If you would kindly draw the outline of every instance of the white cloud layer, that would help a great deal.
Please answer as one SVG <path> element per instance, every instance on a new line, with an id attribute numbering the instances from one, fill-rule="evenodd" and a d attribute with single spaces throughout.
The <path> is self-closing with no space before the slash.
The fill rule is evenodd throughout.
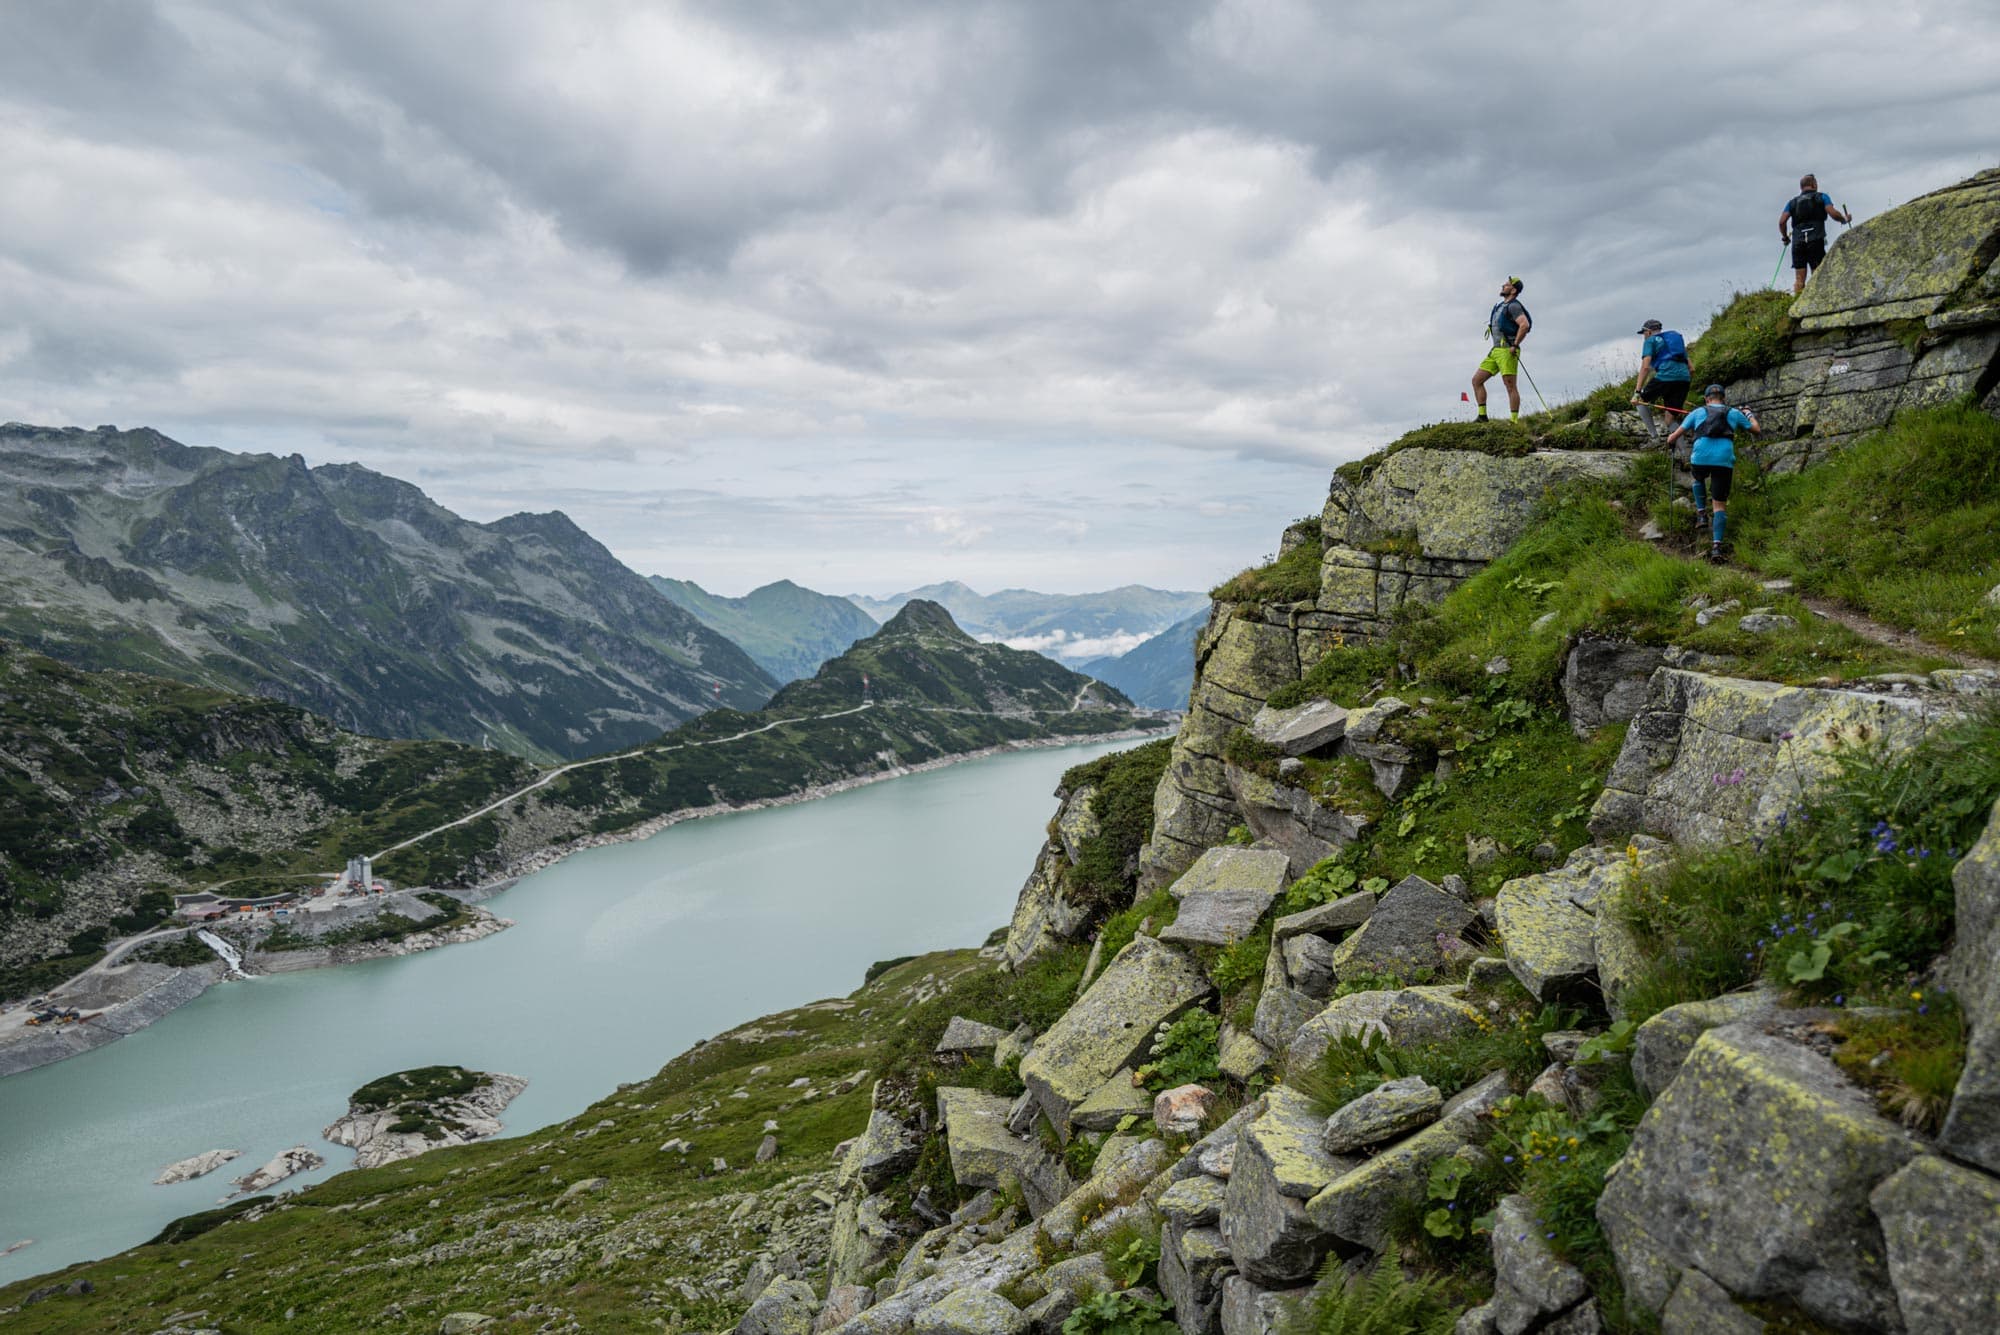
<path id="1" fill-rule="evenodd" d="M 1521 272 L 1539 324 L 1529 360 L 1545 393 L 1581 393 L 1625 366 L 1638 320 L 1655 314 L 1692 333 L 1731 291 L 1768 280 L 1778 208 L 1806 168 L 1864 216 L 1990 163 L 2000 111 L 2000 14 L 1987 4 L 1681 5 L 1666 47 L 1655 23 L 1576 0 L 1507 9 L 1244 0 L 1136 3 L 801 4 L 351 0 L 340 5 L 82 1 L 11 9 L 0 61 L 0 417 L 48 423 L 155 425 L 190 442 L 354 460 L 410 479 L 475 519 L 559 505 L 632 564 L 732 592 L 785 575 L 829 589 L 884 591 L 942 577 L 1052 589 L 1204 585 L 1269 552 L 1283 523 L 1318 507 L 1328 469 L 1421 422 L 1455 414 L 1497 278 Z"/>

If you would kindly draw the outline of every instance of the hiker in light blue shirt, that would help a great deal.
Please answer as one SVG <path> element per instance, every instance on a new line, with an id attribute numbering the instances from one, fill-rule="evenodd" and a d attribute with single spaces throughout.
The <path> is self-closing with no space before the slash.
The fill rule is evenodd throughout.
<path id="1" fill-rule="evenodd" d="M 1689 413 L 1667 440 L 1668 449 L 1685 433 L 1693 440 L 1691 460 L 1692 492 L 1698 526 L 1708 526 L 1711 535 L 1710 562 L 1722 562 L 1726 522 L 1726 506 L 1732 487 L 1735 458 L 1734 435 L 1740 429 L 1761 435 L 1761 428 L 1752 414 L 1726 405 L 1726 391 L 1721 384 L 1707 385 L 1704 405 Z"/>

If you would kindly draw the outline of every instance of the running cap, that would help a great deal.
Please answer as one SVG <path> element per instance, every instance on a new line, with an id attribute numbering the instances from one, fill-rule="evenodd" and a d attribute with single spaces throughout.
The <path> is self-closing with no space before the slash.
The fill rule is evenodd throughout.
<path id="1" fill-rule="evenodd" d="M 1639 334 L 1646 334 L 1664 329 L 1662 323 L 1659 319 L 1649 319 L 1644 321 L 1641 327 L 1635 332 Z"/>
<path id="2" fill-rule="evenodd" d="M 1524 289 L 1524 283 L 1519 277 L 1510 275 L 1505 281 L 1508 284 L 1516 288 L 1517 294 Z"/>
<path id="3" fill-rule="evenodd" d="M 1704 397 L 1723 397 L 1726 393 L 1725 387 L 1718 383 L 1711 383 L 1706 388 L 1704 392 Z"/>

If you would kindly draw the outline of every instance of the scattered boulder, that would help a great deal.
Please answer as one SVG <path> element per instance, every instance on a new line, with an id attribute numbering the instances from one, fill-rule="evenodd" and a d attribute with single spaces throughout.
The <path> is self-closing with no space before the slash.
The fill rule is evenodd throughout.
<path id="1" fill-rule="evenodd" d="M 1582 1273 L 1556 1256 L 1535 1216 L 1536 1206 L 1524 1195 L 1511 1195 L 1502 1199 L 1496 1208 L 1492 1230 L 1496 1290 L 1491 1305 L 1501 1331 L 1523 1331 L 1578 1304 L 1589 1292 Z"/>
<path id="2" fill-rule="evenodd" d="M 1308 997 L 1322 1000 L 1330 995 L 1337 981 L 1334 967 L 1335 949 L 1333 944 L 1321 936 L 1305 934 L 1292 936 L 1281 943 L 1286 973 L 1293 987 Z"/>
<path id="3" fill-rule="evenodd" d="M 1578 738 L 1585 738 L 1607 723 L 1624 722 L 1633 718 L 1646 701 L 1648 681 L 1653 671 L 1665 662 L 1663 648 L 1598 638 L 1584 638 L 1575 643 L 1565 663 L 1562 688 L 1572 728 Z"/>
<path id="4" fill-rule="evenodd" d="M 812 1335 L 823 1335 L 850 1320 L 873 1304 L 873 1292 L 870 1288 L 854 1284 L 832 1285 L 811 1327 Z"/>
<path id="5" fill-rule="evenodd" d="M 1873 1191 L 1870 1200 L 1886 1241 L 1889 1271 L 1902 1317 L 1912 1334 L 2000 1330 L 2000 1180 L 1929 1155 L 1914 1159 Z"/>
<path id="6" fill-rule="evenodd" d="M 828 1281 L 836 1286 L 856 1284 L 864 1276 L 881 1267 L 894 1257 L 904 1238 L 891 1219 L 892 1204 L 888 1197 L 881 1195 L 857 1197 L 851 1192 L 836 1205 L 828 1245 Z"/>
<path id="7" fill-rule="evenodd" d="M 495 1319 L 489 1315 L 473 1312 L 457 1312 L 448 1314 L 443 1318 L 438 1329 L 438 1335 L 474 1335 L 474 1333 L 491 1329 L 495 1324 Z"/>
<path id="8" fill-rule="evenodd" d="M 1279 917 L 1273 925 L 1273 940 L 1280 943 L 1303 933 L 1329 937 L 1360 926 L 1373 914 L 1377 903 L 1376 895 L 1367 891 L 1358 891 L 1351 894 L 1297 913 Z"/>
<path id="9" fill-rule="evenodd" d="M 1686 1267 L 1697 1267 L 1742 1299 L 1790 1299 L 1817 1319 L 1886 1330 L 1899 1325 L 1881 1230 L 1868 1208 L 1869 1192 L 1920 1152 L 1912 1137 L 1877 1114 L 1871 1102 L 1818 1053 L 1738 1023 L 1704 1033 L 1671 1083 L 1642 1118 L 1628 1153 L 1601 1196 L 1596 1210 L 1629 1295 L 1651 1310 L 1663 1308 Z"/>
<path id="10" fill-rule="evenodd" d="M 1223 1335 L 1271 1335 L 1311 1292 L 1309 1287 L 1276 1290 L 1260 1287 L 1244 1276 L 1232 1275 L 1224 1280 L 1220 1322 Z"/>
<path id="11" fill-rule="evenodd" d="M 1303 1024 L 1321 1009 L 1322 1002 L 1292 987 L 1287 973 L 1282 942 L 1274 939 L 1266 960 L 1263 982 L 1251 1027 L 1251 1035 L 1270 1051 L 1283 1050 Z"/>
<path id="12" fill-rule="evenodd" d="M 1152 1095 L 1137 1083 L 1131 1068 L 1122 1068 L 1072 1111 L 1071 1124 L 1074 1129 L 1088 1131 L 1113 1131 L 1126 1117 L 1146 1117 L 1152 1112 L 1153 1104 Z"/>
<path id="13" fill-rule="evenodd" d="M 1439 937 L 1455 937 L 1474 922 L 1474 915 L 1464 904 L 1421 877 L 1411 875 L 1385 893 L 1368 919 L 1336 948 L 1334 963 L 1338 975 L 1344 979 L 1359 973 L 1404 975 L 1421 968 L 1440 968 L 1446 961 Z"/>
<path id="14" fill-rule="evenodd" d="M 325 1157 L 302 1145 L 280 1152 L 260 1168 L 233 1181 L 234 1195 L 255 1195 L 294 1175 L 324 1166 Z"/>
<path id="15" fill-rule="evenodd" d="M 1006 1127 L 1012 1100 L 973 1089 L 943 1086 L 937 1090 L 939 1120 L 944 1131 L 954 1179 L 962 1186 L 1000 1189 L 1010 1184 L 1023 1192 L 1033 1213 L 1039 1215 L 1052 1204 L 1066 1192 L 1055 1188 L 1057 1166 L 1039 1144 L 1014 1137 Z"/>
<path id="16" fill-rule="evenodd" d="M 1158 1198 L 1157 1209 L 1168 1224 L 1186 1228 L 1205 1227 L 1219 1222 L 1226 1192 L 1225 1182 L 1202 1172 L 1174 1183 Z"/>
<path id="17" fill-rule="evenodd" d="M 1277 748 L 1289 757 L 1300 757 L 1328 752 L 1340 741 L 1346 729 L 1349 710 L 1325 700 L 1313 700 L 1291 708 L 1274 709 L 1266 704 L 1252 719 L 1250 731 L 1257 740 Z"/>
<path id="18" fill-rule="evenodd" d="M 986 1288 L 969 1287 L 955 1291 L 918 1314 L 912 1327 L 912 1335 L 1026 1335 L 1028 1321 L 1022 1312 L 997 1294 Z"/>
<path id="19" fill-rule="evenodd" d="M 1948 972 L 1970 1031 L 1965 1065 L 1939 1139 L 1940 1146 L 1955 1157 L 2000 1174 L 2000 972 L 1993 964 L 2000 956 L 2000 803 L 1996 803 L 1982 834 L 1953 870 L 1957 942 Z"/>
<path id="20" fill-rule="evenodd" d="M 1780 998 L 1774 990 L 1757 989 L 1669 1007 L 1643 1022 L 1634 1034 L 1631 1062 L 1635 1082 L 1650 1096 L 1657 1097 L 1676 1076 L 1703 1033 L 1735 1023 L 1764 1021 L 1779 1010 Z"/>
<path id="21" fill-rule="evenodd" d="M 1331 1041 L 1340 1036 L 1359 1035 L 1370 1041 L 1385 1041 L 1395 1046 L 1433 1041 L 1476 1027 L 1482 1016 L 1466 998 L 1464 985 L 1426 985 L 1396 990 L 1378 990 L 1354 993 L 1337 998 L 1298 1029 L 1287 1050 L 1288 1069 L 1299 1071 L 1319 1062 Z"/>
<path id="22" fill-rule="evenodd" d="M 1311 1222 L 1332 1236 L 1379 1253 L 1390 1246 L 1389 1219 L 1405 1200 L 1421 1194 L 1433 1163 L 1474 1143 L 1480 1135 L 1479 1116 L 1493 1108 L 1510 1092 L 1505 1072 L 1494 1072 L 1445 1102 L 1437 1122 L 1384 1149 L 1330 1182 L 1306 1204 Z"/>
<path id="23" fill-rule="evenodd" d="M 1798 623 L 1794 617 L 1788 615 L 1754 611 L 1740 618 L 1737 629 L 1750 634 L 1763 634 L 1781 630 L 1795 629 Z"/>
<path id="24" fill-rule="evenodd" d="M 868 1191 L 879 1191 L 915 1166 L 922 1144 L 914 1131 L 885 1110 L 876 1108 L 871 1110 L 866 1128 L 853 1142 L 838 1172 L 837 1186 L 859 1181 Z"/>
<path id="25" fill-rule="evenodd" d="M 1219 1038 L 1218 1068 L 1224 1076 L 1241 1083 L 1246 1083 L 1254 1076 L 1268 1067 L 1271 1055 L 1270 1050 L 1251 1034 L 1241 1031 L 1225 1020 L 1222 1026 Z"/>
<path id="26" fill-rule="evenodd" d="M 1688 1268 L 1683 1273 L 1661 1315 L 1661 1335 L 1763 1335 L 1767 1328 L 1764 1322 L 1737 1306 L 1726 1291 L 1698 1269 Z"/>
<path id="27" fill-rule="evenodd" d="M 1286 1086 L 1276 1086 L 1266 1094 L 1264 1112 L 1243 1126 L 1224 1200 L 1220 1230 L 1240 1272 L 1263 1285 L 1283 1287 L 1309 1279 L 1334 1242 L 1330 1233 L 1307 1216 L 1306 1202 L 1355 1163 L 1327 1154 L 1318 1141 L 1324 1119 L 1304 1095 Z"/>
<path id="28" fill-rule="evenodd" d="M 735 1328 L 735 1335 L 810 1335 L 820 1305 L 812 1286 L 802 1279 L 780 1278 L 773 1281 L 753 1303 Z"/>
<path id="29" fill-rule="evenodd" d="M 1164 1136 L 1174 1137 L 1191 1136 L 1199 1130 L 1217 1096 L 1213 1091 L 1201 1085 L 1189 1083 L 1159 1093 L 1152 1103 L 1152 1115 L 1155 1127 Z"/>
<path id="30" fill-rule="evenodd" d="M 1008 1037 L 1006 1032 L 994 1026 L 971 1020 L 961 1016 L 953 1016 L 934 1051 L 936 1055 L 990 1060 L 997 1045 Z"/>
<path id="31" fill-rule="evenodd" d="M 1247 937 L 1284 887 L 1290 860 L 1282 851 L 1252 848 L 1224 847 L 1209 850 L 1171 886 L 1171 894 L 1181 902 L 1176 920 L 1159 934 L 1161 940 L 1195 944 L 1225 945 Z"/>
<path id="32" fill-rule="evenodd" d="M 1141 935 L 1125 946 L 1071 1008 L 1052 1025 L 1022 1062 L 1020 1076 L 1060 1136 L 1069 1137 L 1071 1111 L 1119 1070 L 1134 1063 L 1150 1045 L 1156 1028 L 1214 990 L 1195 962 L 1158 940 Z"/>
<path id="33" fill-rule="evenodd" d="M 1209 1226 L 1186 1228 L 1170 1224 L 1164 1231 L 1158 1273 L 1161 1292 L 1173 1305 L 1175 1319 L 1184 1335 L 1212 1335 L 1219 1327 L 1222 1282 L 1232 1272 L 1232 1257 L 1219 1229 Z"/>
<path id="34" fill-rule="evenodd" d="M 775 1135 L 765 1134 L 762 1139 L 755 1153 L 755 1161 L 759 1163 L 767 1163 L 775 1159 L 779 1151 L 779 1144 Z"/>
<path id="35" fill-rule="evenodd" d="M 1330 1155 L 1343 1155 L 1401 1136 L 1435 1120 L 1444 1106 L 1442 1093 L 1418 1075 L 1389 1081 L 1337 1109 L 1326 1121 L 1321 1136 L 1321 1145 Z"/>

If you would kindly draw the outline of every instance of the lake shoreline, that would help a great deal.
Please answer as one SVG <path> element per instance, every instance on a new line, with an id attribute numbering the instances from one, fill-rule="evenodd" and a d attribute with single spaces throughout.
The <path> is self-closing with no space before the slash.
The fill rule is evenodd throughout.
<path id="1" fill-rule="evenodd" d="M 686 821 L 800 804 L 890 780 L 1009 753 L 1170 736 L 1172 727 L 1154 729 L 1131 729 L 1084 737 L 1041 738 L 1009 742 L 806 787 L 784 795 L 737 804 L 721 803 L 667 813 L 621 831 L 587 836 L 544 847 L 515 860 L 499 874 L 468 888 L 438 889 L 472 906 L 497 894 L 526 877 L 589 849 L 643 840 Z M 0 1081 L 99 1048 L 154 1024 L 224 979 L 220 962 L 189 967 L 143 966 L 163 971 L 168 976 L 78 1025 L 0 1041 Z M 413 955 L 488 936 L 513 924 L 507 919 L 491 919 L 412 949 L 403 940 L 335 950 L 305 950 L 279 968 L 264 968 L 254 976 L 336 967 L 377 959 Z M 255 967 L 273 959 L 269 952 L 255 952 L 248 961 Z"/>

